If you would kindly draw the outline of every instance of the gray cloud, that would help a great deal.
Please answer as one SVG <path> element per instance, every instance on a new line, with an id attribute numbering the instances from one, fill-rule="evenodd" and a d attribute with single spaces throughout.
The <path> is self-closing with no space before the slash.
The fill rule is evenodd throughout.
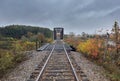
<path id="1" fill-rule="evenodd" d="M 13 24 L 23 24 L 30 25 L 43 26 L 48 27 L 52 29 L 54 27 L 61 26 L 65 28 L 65 32 L 68 33 L 74 31 L 72 32 L 80 33 L 84 31 L 85 32 L 92 33 L 99 27 L 105 28 L 109 27 L 107 26 L 112 27 L 113 24 L 115 20 L 116 20 L 120 21 L 120 15 L 119 17 L 120 11 L 120 5 L 119 7 L 120 0 L 81 0 L 0 0 L 0 26 L 4 25 Z"/>

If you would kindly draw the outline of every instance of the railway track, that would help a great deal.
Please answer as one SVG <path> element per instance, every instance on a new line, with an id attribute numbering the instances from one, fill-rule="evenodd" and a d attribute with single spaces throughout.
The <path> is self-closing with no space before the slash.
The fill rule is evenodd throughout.
<path id="1" fill-rule="evenodd" d="M 78 67 L 76 63 L 75 63 L 73 58 L 69 56 L 71 55 L 67 53 L 69 52 L 66 52 L 70 49 L 65 49 L 68 47 L 64 44 L 62 43 L 64 42 L 59 41 L 55 41 L 57 42 L 53 44 L 51 51 L 49 55 L 45 57 L 45 59 L 43 60 L 35 71 L 36 72 L 33 72 L 28 81 L 89 81 L 84 74 L 83 70 L 82 72 L 80 68 L 81 67 Z"/>

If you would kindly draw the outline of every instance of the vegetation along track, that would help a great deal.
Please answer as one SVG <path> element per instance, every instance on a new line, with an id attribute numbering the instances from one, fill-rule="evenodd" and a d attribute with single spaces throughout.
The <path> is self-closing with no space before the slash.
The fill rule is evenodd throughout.
<path id="1" fill-rule="evenodd" d="M 50 53 L 43 61 L 38 67 L 35 71 L 36 72 L 33 72 L 28 81 L 89 81 L 86 76 L 83 71 L 81 71 L 80 67 L 76 65 L 78 64 L 75 63 L 75 61 L 70 55 L 69 51 L 69 47 L 66 45 L 62 43 L 64 42 L 60 41 L 57 41 L 53 44 L 52 49 Z"/>

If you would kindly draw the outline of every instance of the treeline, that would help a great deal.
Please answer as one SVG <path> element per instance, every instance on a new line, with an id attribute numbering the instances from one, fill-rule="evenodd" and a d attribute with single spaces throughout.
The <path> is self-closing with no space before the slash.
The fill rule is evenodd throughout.
<path id="1" fill-rule="evenodd" d="M 44 34 L 44 36 L 48 38 L 52 37 L 52 31 L 48 28 L 37 27 L 33 26 L 19 25 L 8 25 L 10 26 L 0 27 L 0 36 L 7 37 L 11 37 L 19 39 L 24 35 L 25 37 L 29 31 L 30 32 L 34 34 L 36 34 L 40 33 Z"/>

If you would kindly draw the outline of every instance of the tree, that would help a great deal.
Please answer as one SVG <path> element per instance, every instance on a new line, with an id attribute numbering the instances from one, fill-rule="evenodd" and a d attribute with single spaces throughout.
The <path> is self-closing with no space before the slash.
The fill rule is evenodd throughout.
<path id="1" fill-rule="evenodd" d="M 33 33 L 31 32 L 27 32 L 27 36 L 30 38 L 32 35 L 33 37 Z"/>
<path id="2" fill-rule="evenodd" d="M 45 38 L 44 34 L 40 33 L 38 35 L 38 40 L 41 41 L 42 44 L 45 40 Z"/>
<path id="3" fill-rule="evenodd" d="M 119 42 L 119 26 L 117 21 L 115 21 L 112 31 L 116 32 L 115 33 L 114 36 L 115 34 L 114 38 L 115 36 L 116 47 L 116 51 L 118 54 L 118 50 L 117 45 Z"/>
<path id="4" fill-rule="evenodd" d="M 116 20 L 113 27 L 113 29 L 115 33 L 115 41 L 118 42 L 119 30 L 118 22 Z"/>
<path id="5" fill-rule="evenodd" d="M 116 55 L 115 53 L 114 58 L 117 64 L 118 61 L 119 63 L 120 57 L 119 52 L 120 46 L 120 42 L 119 38 L 120 40 L 119 33 L 119 26 L 117 21 L 115 21 L 114 25 L 112 30 L 115 32 L 114 36 L 115 34 L 114 38 L 115 36 L 116 49 Z"/>
<path id="6" fill-rule="evenodd" d="M 23 41 L 28 41 L 28 38 L 24 36 L 22 36 L 21 39 Z"/>

